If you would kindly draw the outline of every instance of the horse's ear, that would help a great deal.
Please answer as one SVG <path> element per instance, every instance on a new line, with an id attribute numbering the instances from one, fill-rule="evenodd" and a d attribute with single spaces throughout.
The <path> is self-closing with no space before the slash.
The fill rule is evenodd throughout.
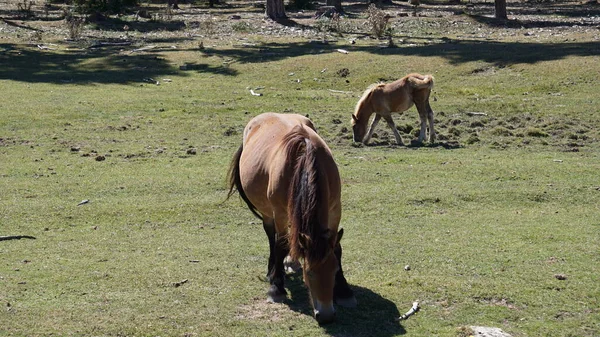
<path id="1" fill-rule="evenodd" d="M 339 244 L 342 238 L 344 233 L 344 229 L 343 228 L 339 230 L 337 234 L 337 244 Z"/>
<path id="2" fill-rule="evenodd" d="M 352 118 L 354 122 L 358 122 L 358 118 L 353 114 L 352 113 Z"/>

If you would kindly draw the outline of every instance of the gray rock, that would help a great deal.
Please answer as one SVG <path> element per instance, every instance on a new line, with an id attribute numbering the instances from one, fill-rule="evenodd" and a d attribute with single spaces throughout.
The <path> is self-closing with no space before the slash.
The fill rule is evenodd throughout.
<path id="1" fill-rule="evenodd" d="M 512 337 L 512 336 L 504 332 L 499 328 L 489 327 L 474 326 L 470 326 L 470 327 L 473 331 L 475 337 Z"/>

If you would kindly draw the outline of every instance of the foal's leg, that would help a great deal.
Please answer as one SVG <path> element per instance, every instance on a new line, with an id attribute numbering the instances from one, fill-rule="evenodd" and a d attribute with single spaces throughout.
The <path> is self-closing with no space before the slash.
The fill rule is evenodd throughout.
<path id="1" fill-rule="evenodd" d="M 386 121 L 388 125 L 392 130 L 394 134 L 396 141 L 398 145 L 404 145 L 401 137 L 398 131 L 391 115 L 387 115 L 383 117 Z"/>
<path id="2" fill-rule="evenodd" d="M 380 115 L 376 113 L 374 118 L 370 126 L 366 135 L 363 139 L 363 143 L 366 144 L 367 144 L 372 136 L 373 133 L 376 126 L 381 118 L 381 115 Z"/>
<path id="3" fill-rule="evenodd" d="M 434 113 L 428 101 L 427 100 L 426 104 L 427 114 L 427 118 L 429 122 L 429 139 L 430 143 L 434 143 L 436 138 L 436 134 L 434 130 Z"/>
<path id="4" fill-rule="evenodd" d="M 415 102 L 419 115 L 420 121 L 420 131 L 419 135 L 418 140 L 421 144 L 424 141 L 426 132 L 428 117 L 428 112 L 427 108 L 428 102 L 426 101 L 422 101 L 420 102 Z"/>
<path id="5" fill-rule="evenodd" d="M 343 274 L 341 259 L 342 259 L 342 246 L 338 243 L 335 248 L 334 252 L 338 261 L 338 265 L 339 269 L 337 273 L 336 272 L 334 291 L 334 299 L 337 304 L 346 307 L 355 307 L 357 304 L 357 302 L 353 292 L 350 288 Z"/>

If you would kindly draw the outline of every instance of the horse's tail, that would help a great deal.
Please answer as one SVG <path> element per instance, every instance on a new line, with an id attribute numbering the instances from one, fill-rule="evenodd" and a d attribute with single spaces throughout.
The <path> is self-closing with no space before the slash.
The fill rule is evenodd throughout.
<path id="1" fill-rule="evenodd" d="M 407 80 L 411 85 L 414 88 L 418 90 L 425 89 L 429 89 L 430 91 L 433 87 L 434 83 L 434 79 L 432 75 L 426 75 L 412 74 L 408 76 Z"/>
<path id="2" fill-rule="evenodd" d="M 240 195 L 242 199 L 248 206 L 251 212 L 257 217 L 262 220 L 263 218 L 258 212 L 258 210 L 251 202 L 248 198 L 243 188 L 241 183 L 240 170 L 240 160 L 242 153 L 243 149 L 243 145 L 242 143 L 232 159 L 228 173 L 229 187 L 229 191 L 226 200 L 230 198 L 235 192 L 236 189 Z"/>
<path id="3" fill-rule="evenodd" d="M 309 138 L 307 130 L 302 126 L 297 126 L 284 138 L 287 158 L 296 158 L 289 163 L 293 165 L 288 200 L 288 217 L 290 225 L 289 244 L 291 257 L 296 260 L 301 257 L 313 261 L 322 259 L 327 250 L 327 241 L 321 228 L 318 211 L 322 201 L 319 186 L 319 170 L 317 164 L 316 154 L 317 150 Z"/>

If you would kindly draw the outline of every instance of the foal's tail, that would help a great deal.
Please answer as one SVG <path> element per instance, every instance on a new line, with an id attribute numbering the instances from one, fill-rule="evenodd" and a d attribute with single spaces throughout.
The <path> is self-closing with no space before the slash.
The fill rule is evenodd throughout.
<path id="1" fill-rule="evenodd" d="M 240 195 L 242 199 L 248 206 L 251 212 L 257 217 L 263 221 L 263 218 L 258 212 L 257 208 L 251 203 L 242 187 L 240 173 L 240 160 L 243 149 L 243 145 L 242 143 L 232 159 L 228 173 L 229 187 L 229 191 L 226 200 L 230 198 L 235 192 L 236 189 Z"/>
<path id="2" fill-rule="evenodd" d="M 433 87 L 434 83 L 434 79 L 432 75 L 411 74 L 407 76 L 407 81 L 411 84 L 413 88 L 420 90 L 423 89 L 427 89 L 431 90 Z"/>

